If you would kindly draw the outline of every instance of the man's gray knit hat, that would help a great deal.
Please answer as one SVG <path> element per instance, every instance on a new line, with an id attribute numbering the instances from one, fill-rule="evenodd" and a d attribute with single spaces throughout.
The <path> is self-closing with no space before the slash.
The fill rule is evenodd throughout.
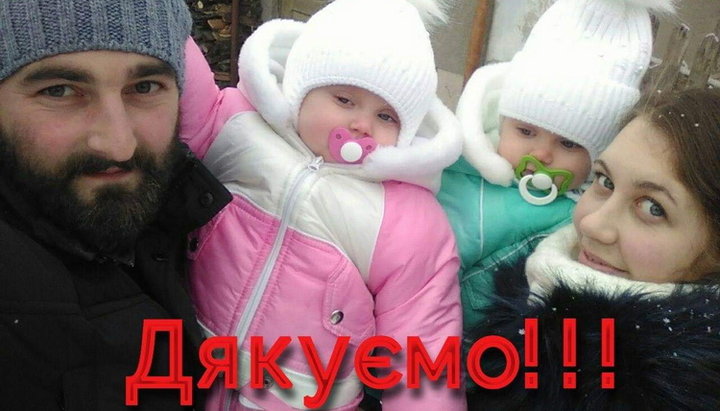
<path id="1" fill-rule="evenodd" d="M 107 50 L 131 52 L 155 57 L 168 63 L 176 72 L 178 85 L 182 86 L 184 67 L 184 44 L 190 33 L 192 22 L 185 0 L 0 0 L 0 82 L 24 66 L 40 59 L 59 54 L 95 50 Z"/>

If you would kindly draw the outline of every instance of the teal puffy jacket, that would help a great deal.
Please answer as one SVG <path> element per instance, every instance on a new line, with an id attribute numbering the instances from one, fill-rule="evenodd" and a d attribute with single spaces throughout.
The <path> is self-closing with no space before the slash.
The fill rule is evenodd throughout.
<path id="1" fill-rule="evenodd" d="M 448 216 L 455 234 L 461 259 L 460 280 L 465 332 L 476 327 L 483 320 L 479 310 L 489 303 L 489 296 L 494 294 L 493 273 L 501 264 L 513 266 L 518 261 L 527 257 L 544 237 L 570 222 L 575 202 L 566 196 L 561 196 L 546 206 L 531 205 L 522 199 L 516 186 L 506 187 L 489 182 L 508 183 L 512 177 L 511 165 L 497 154 L 494 148 L 497 144 L 500 121 L 498 103 L 508 63 L 500 63 L 479 68 L 469 80 L 460 99 L 456 113 L 463 129 L 464 138 L 463 157 L 443 172 L 441 189 L 438 198 Z M 465 342 L 466 351 L 469 344 Z"/>

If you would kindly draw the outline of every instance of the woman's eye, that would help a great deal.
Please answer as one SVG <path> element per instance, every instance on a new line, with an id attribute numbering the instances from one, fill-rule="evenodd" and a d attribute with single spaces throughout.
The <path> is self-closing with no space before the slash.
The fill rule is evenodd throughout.
<path id="1" fill-rule="evenodd" d="M 596 173 L 595 181 L 599 184 L 599 186 L 605 189 L 609 190 L 613 190 L 614 188 L 614 183 L 605 175 L 601 173 Z"/>
<path id="2" fill-rule="evenodd" d="M 143 94 L 147 94 L 158 90 L 160 86 L 158 83 L 151 81 L 143 81 L 136 84 L 135 84 L 134 88 L 136 93 Z"/>
<path id="3" fill-rule="evenodd" d="M 382 120 L 388 122 L 397 122 L 397 120 L 392 116 L 388 114 L 384 113 L 381 113 L 377 116 Z"/>
<path id="4" fill-rule="evenodd" d="M 642 212 L 647 215 L 657 218 L 665 216 L 665 211 L 663 207 L 658 203 L 654 200 L 649 198 L 645 198 L 640 200 L 639 206 Z"/>
<path id="5" fill-rule="evenodd" d="M 60 98 L 61 97 L 66 97 L 72 95 L 74 92 L 72 88 L 66 85 L 56 85 L 43 89 L 40 93 L 50 97 Z"/>
<path id="6" fill-rule="evenodd" d="M 570 140 L 566 139 L 561 139 L 560 142 L 560 144 L 564 147 L 568 149 L 571 149 L 582 148 L 582 146 Z"/>

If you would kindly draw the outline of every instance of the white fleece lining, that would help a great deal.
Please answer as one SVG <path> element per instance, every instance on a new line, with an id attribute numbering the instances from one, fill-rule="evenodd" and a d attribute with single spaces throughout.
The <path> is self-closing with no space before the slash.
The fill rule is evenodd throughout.
<path id="1" fill-rule="evenodd" d="M 577 245 L 577 234 L 574 226 L 569 224 L 549 236 L 539 244 L 534 253 L 528 258 L 526 266 L 526 274 L 532 295 L 540 296 L 549 295 L 554 287 L 561 282 L 566 286 L 576 290 L 591 289 L 600 290 L 611 296 L 630 290 L 644 293 L 649 296 L 668 296 L 678 284 L 672 283 L 655 283 L 636 281 L 604 273 L 593 269 L 578 262 L 576 258 L 578 252 Z"/>
<path id="2" fill-rule="evenodd" d="M 514 175 L 511 164 L 497 153 L 495 146 L 485 131 L 485 126 L 483 122 L 485 108 L 487 104 L 485 98 L 490 91 L 496 91 L 502 88 L 504 77 L 510 63 L 499 63 L 482 67 L 476 70 L 468 81 L 458 102 L 456 114 L 461 126 L 463 137 L 463 156 L 485 179 L 494 184 L 508 187 L 512 183 Z"/>

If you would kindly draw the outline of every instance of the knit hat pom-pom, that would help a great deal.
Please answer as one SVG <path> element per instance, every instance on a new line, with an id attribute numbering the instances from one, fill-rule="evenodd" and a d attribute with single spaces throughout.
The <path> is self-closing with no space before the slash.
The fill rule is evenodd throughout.
<path id="1" fill-rule="evenodd" d="M 676 10 L 676 0 L 617 0 L 622 1 L 629 5 L 638 7 L 643 8 L 655 13 L 660 14 L 667 14 L 665 15 L 673 14 Z"/>
<path id="2" fill-rule="evenodd" d="M 650 64 L 652 54 L 653 34 L 650 12 L 673 13 L 675 0 L 557 0 L 537 21 L 521 51 L 513 57 L 499 104 L 501 115 L 521 120 L 543 128 L 583 146 L 593 160 L 608 146 L 618 131 L 620 119 L 640 98 L 640 84 Z"/>
<path id="3" fill-rule="evenodd" d="M 448 3 L 455 0 L 406 0 L 416 8 L 424 24 L 429 31 L 442 24 L 446 24 L 448 21 L 448 10 L 452 5 Z"/>

